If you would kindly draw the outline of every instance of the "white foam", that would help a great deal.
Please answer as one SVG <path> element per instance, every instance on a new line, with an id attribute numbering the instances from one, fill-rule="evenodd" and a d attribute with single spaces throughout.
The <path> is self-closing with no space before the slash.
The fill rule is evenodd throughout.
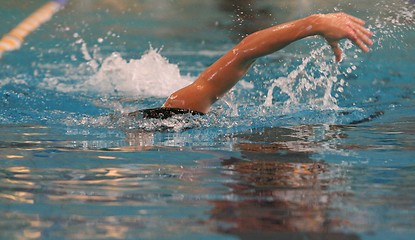
<path id="1" fill-rule="evenodd" d="M 151 49 L 139 59 L 133 59 L 128 61 L 122 58 L 119 53 L 114 53 L 103 61 L 97 73 L 87 80 L 84 85 L 89 89 L 107 94 L 120 93 L 123 95 L 130 95 L 144 97 L 167 97 L 174 91 L 187 85 L 192 82 L 192 78 L 187 76 L 182 76 L 177 65 L 169 63 L 167 59 L 161 56 L 159 52 L 153 49 Z"/>
<path id="2" fill-rule="evenodd" d="M 114 53 L 102 60 L 89 54 L 86 45 L 82 44 L 82 53 L 86 62 L 76 67 L 67 69 L 63 76 L 48 77 L 44 79 L 40 86 L 62 92 L 86 92 L 95 93 L 99 95 L 116 95 L 129 96 L 141 98 L 148 97 L 167 97 L 173 92 L 191 83 L 194 78 L 187 76 L 181 76 L 178 65 L 170 63 L 166 58 L 162 56 L 158 50 L 151 48 L 138 59 L 125 60 L 119 53 Z"/>

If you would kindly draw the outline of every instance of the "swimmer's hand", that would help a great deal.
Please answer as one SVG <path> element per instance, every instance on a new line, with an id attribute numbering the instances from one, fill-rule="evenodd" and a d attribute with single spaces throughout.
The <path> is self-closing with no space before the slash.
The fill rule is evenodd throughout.
<path id="1" fill-rule="evenodd" d="M 349 39 L 361 49 L 362 51 L 367 52 L 369 51 L 369 46 L 372 46 L 373 44 L 372 40 L 370 39 L 373 35 L 373 33 L 364 27 L 365 22 L 359 18 L 343 13 L 333 13 L 329 14 L 322 14 L 314 15 L 315 19 L 313 24 L 317 29 L 318 34 L 324 37 L 332 48 L 336 58 L 337 62 L 341 61 L 342 50 L 339 46 L 339 40 L 347 38 Z"/>

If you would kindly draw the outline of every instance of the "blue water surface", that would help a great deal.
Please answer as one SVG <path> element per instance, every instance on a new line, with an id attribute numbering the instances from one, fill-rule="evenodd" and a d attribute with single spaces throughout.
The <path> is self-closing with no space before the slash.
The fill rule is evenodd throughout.
<path id="1" fill-rule="evenodd" d="M 28 36 L 20 50 L 3 53 L 0 63 L 0 239 L 411 239 L 415 228 L 415 158 L 414 15 L 414 2 L 404 0 L 378 1 L 238 1 L 211 0 L 203 1 L 118 1 L 73 0 L 50 20 Z M 346 41 L 342 42 L 346 58 L 339 64 L 334 63 L 331 51 L 320 38 L 314 37 L 292 44 L 283 50 L 258 60 L 241 82 L 205 116 L 182 116 L 167 120 L 146 120 L 125 117 L 125 113 L 140 109 L 161 106 L 170 91 L 192 80 L 242 38 L 253 31 L 312 14 L 343 11 L 363 18 L 374 33 L 375 43 L 370 53 L 364 54 Z M 46 1 L 15 0 L 2 3 L 0 33 L 5 34 Z"/>

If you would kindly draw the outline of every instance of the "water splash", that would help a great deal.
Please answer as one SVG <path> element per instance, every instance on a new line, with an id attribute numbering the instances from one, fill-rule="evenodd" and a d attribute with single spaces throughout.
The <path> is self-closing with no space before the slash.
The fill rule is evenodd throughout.
<path id="1" fill-rule="evenodd" d="M 191 83 L 194 78 L 187 76 L 182 76 L 178 67 L 176 64 L 169 63 L 167 59 L 162 56 L 158 50 L 151 48 L 139 59 L 125 60 L 120 53 L 113 53 L 102 60 L 98 57 L 95 57 L 98 53 L 89 54 L 86 44 L 82 43 L 81 50 L 86 61 L 78 66 L 70 69 L 62 76 L 46 77 L 40 86 L 45 88 L 52 89 L 62 92 L 80 92 L 93 93 L 106 96 L 128 96 L 140 98 L 151 97 L 167 97 L 173 92 Z"/>
<path id="2" fill-rule="evenodd" d="M 145 119 L 139 116 L 135 118 L 119 112 L 98 116 L 76 115 L 67 116 L 63 121 L 66 126 L 78 127 L 82 126 L 88 129 L 93 128 L 97 128 L 122 129 L 127 132 L 145 133 L 146 132 L 180 132 L 187 129 L 199 128 L 209 125 L 208 119 L 200 116 L 194 116 L 190 114 L 176 115 L 166 119 Z"/>
<path id="3" fill-rule="evenodd" d="M 411 44 L 404 41 L 405 36 L 405 32 L 410 32 L 415 30 L 415 6 L 413 1 L 405 1 L 398 4 L 396 2 L 384 1 L 380 1 L 375 4 L 375 8 L 380 8 L 379 14 L 374 17 L 370 17 L 368 21 L 374 23 L 369 26 L 370 30 L 375 33 L 377 38 L 377 42 L 378 48 L 383 48 L 385 43 L 389 43 L 388 48 L 398 48 L 396 49 L 404 48 Z"/>
<path id="4" fill-rule="evenodd" d="M 339 110 L 340 108 L 337 104 L 337 100 L 335 96 L 333 96 L 333 92 L 341 92 L 345 82 L 344 80 L 338 80 L 337 76 L 339 72 L 337 65 L 329 63 L 325 60 L 325 52 L 330 48 L 325 46 L 312 51 L 310 55 L 304 58 L 299 66 L 289 73 L 287 77 L 281 77 L 274 80 L 268 91 L 264 104 L 265 107 L 270 107 L 275 104 L 273 94 L 276 87 L 280 89 L 280 94 L 286 95 L 289 98 L 282 102 L 284 113 L 302 110 L 301 109 L 301 104 L 305 104 L 307 109 L 330 110 Z"/>
<path id="5" fill-rule="evenodd" d="M 191 78 L 181 76 L 180 71 L 177 65 L 171 64 L 154 49 L 150 49 L 147 53 L 137 60 L 134 59 L 129 61 L 124 60 L 119 54 L 113 53 L 109 58 L 105 59 L 97 73 L 90 79 L 85 84 L 89 86 L 98 86 L 98 91 L 102 93 L 115 93 L 119 92 L 123 94 L 144 97 L 167 97 L 174 91 L 191 83 Z"/>

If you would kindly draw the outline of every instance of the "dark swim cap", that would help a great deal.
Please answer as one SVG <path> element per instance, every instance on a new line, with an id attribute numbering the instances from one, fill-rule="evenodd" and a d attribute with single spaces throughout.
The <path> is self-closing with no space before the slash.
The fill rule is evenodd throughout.
<path id="1" fill-rule="evenodd" d="M 171 117 L 175 115 L 191 114 L 194 115 L 204 115 L 204 113 L 199 112 L 187 109 L 173 108 L 153 108 L 151 109 L 147 109 L 135 111 L 128 114 L 129 117 L 136 117 L 142 115 L 144 119 L 145 118 L 150 119 L 148 118 L 161 119 L 166 119 Z"/>

